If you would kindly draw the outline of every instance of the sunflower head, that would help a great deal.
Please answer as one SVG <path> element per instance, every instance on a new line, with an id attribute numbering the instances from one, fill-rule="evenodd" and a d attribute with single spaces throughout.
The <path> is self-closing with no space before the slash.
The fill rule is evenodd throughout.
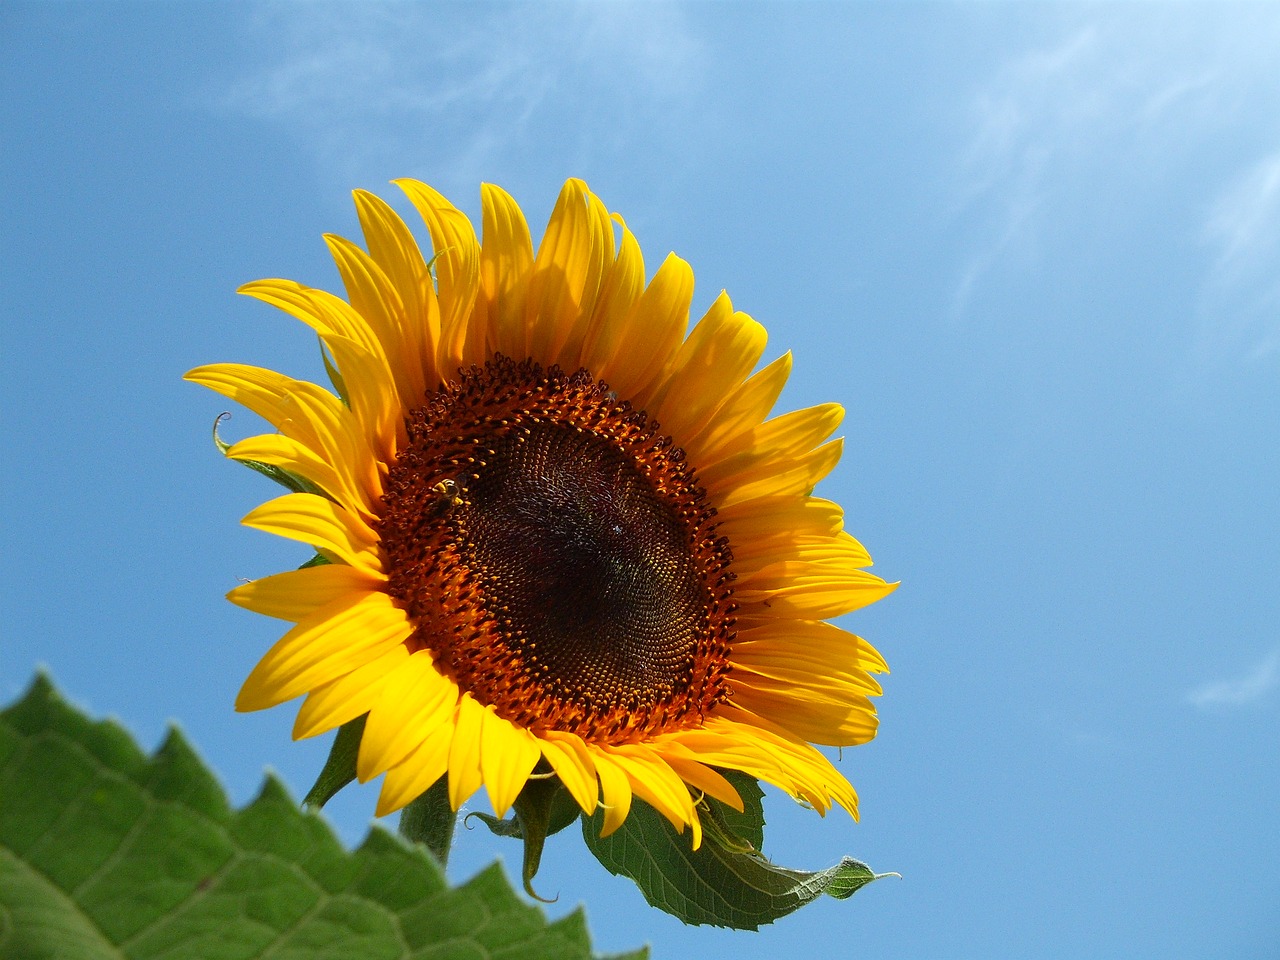
<path id="1" fill-rule="evenodd" d="M 251 511 L 245 524 L 309 544 L 318 561 L 233 589 L 232 602 L 293 624 L 251 672 L 237 700 L 238 710 L 264 709 L 303 695 L 294 736 L 307 738 L 364 717 L 356 771 L 362 781 L 384 775 L 377 813 L 395 811 L 441 781 L 455 810 L 483 784 L 497 816 L 504 816 L 531 779 L 553 778 L 586 814 L 603 807 L 603 833 L 618 829 L 638 797 L 699 843 L 704 796 L 743 809 L 726 769 L 772 784 L 823 813 L 835 802 L 857 816 L 854 789 L 814 745 L 851 746 L 873 738 L 881 656 L 867 643 L 826 621 L 885 596 L 894 586 L 865 571 L 871 559 L 843 527 L 840 507 L 811 493 L 840 457 L 840 407 L 829 404 L 768 418 L 791 368 L 788 354 L 760 368 L 766 332 L 721 294 L 689 333 L 693 278 L 687 263 L 670 255 L 647 283 L 640 247 L 624 223 L 578 180 L 567 182 L 535 252 L 521 209 L 501 189 L 484 186 L 482 242 L 462 212 L 422 182 L 398 182 L 427 224 L 434 256 L 426 260 L 404 222 L 379 197 L 355 193 L 365 245 L 326 237 L 345 286 L 345 298 L 286 280 L 264 280 L 242 289 L 310 325 L 324 344 L 333 390 L 244 364 L 210 364 L 186 375 L 263 415 L 279 432 L 239 441 L 226 454 L 290 480 L 292 491 Z"/>

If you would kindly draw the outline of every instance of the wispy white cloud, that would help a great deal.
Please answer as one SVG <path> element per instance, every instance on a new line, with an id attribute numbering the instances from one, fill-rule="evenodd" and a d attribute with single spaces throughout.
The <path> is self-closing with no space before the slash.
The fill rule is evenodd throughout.
<path id="1" fill-rule="evenodd" d="M 1204 289 L 1206 339 L 1225 328 L 1234 341 L 1258 327 L 1250 352 L 1255 359 L 1280 350 L 1280 148 L 1242 171 L 1224 187 L 1211 204 L 1205 222 L 1204 237 L 1214 256 Z"/>
<path id="2" fill-rule="evenodd" d="M 1209 711 L 1245 706 L 1259 702 L 1280 685 L 1280 648 L 1272 652 L 1241 677 L 1235 679 L 1215 681 L 1195 688 L 1187 695 L 1187 702 L 1199 709 Z"/>
<path id="3" fill-rule="evenodd" d="M 1061 95 L 1064 88 L 1076 85 L 1080 64 L 1092 56 L 1097 44 L 1097 29 L 1089 26 L 1074 31 L 1052 45 L 1016 56 L 1004 65 L 986 85 L 974 94 L 970 107 L 972 133 L 962 158 L 961 204 L 998 189 L 1022 198 L 1040 189 L 1044 164 L 1050 154 L 1064 145 L 1059 138 L 1064 129 L 1085 121 L 1090 108 L 1083 98 Z M 1011 205 L 1026 208 L 1025 202 Z"/>
<path id="4" fill-rule="evenodd" d="M 1052 192 L 1066 152 L 1077 146 L 1100 119 L 1099 90 L 1088 92 L 1086 81 L 1100 55 L 1099 30 L 1095 24 L 1072 24 L 1048 44 L 1017 54 L 1004 63 L 973 94 L 968 104 L 968 138 L 960 156 L 954 216 L 977 214 L 980 222 L 968 261 L 963 266 L 953 294 L 953 312 L 962 315 L 978 286 L 997 265 L 1012 259 L 1022 261 L 1033 254 L 1038 228 L 1038 216 Z"/>
<path id="5" fill-rule="evenodd" d="M 213 96 L 220 108 L 281 125 L 301 139 L 327 174 L 344 181 L 392 166 L 396 175 L 429 171 L 437 184 L 454 176 L 469 186 L 519 151 L 531 137 L 561 138 L 568 160 L 579 160 L 583 128 L 618 137 L 629 122 L 644 123 L 662 102 L 699 80 L 700 47 L 690 34 L 678 8 L 665 5 L 580 3 L 547 4 L 269 3 L 261 6 L 251 28 L 252 59 Z"/>
<path id="6" fill-rule="evenodd" d="M 1280 151 L 1277 151 L 1237 178 L 1222 194 L 1214 205 L 1207 226 L 1207 231 L 1220 250 L 1215 270 L 1226 275 L 1255 267 L 1260 254 L 1272 252 L 1280 241 Z"/>
<path id="7" fill-rule="evenodd" d="M 969 95 L 965 140 L 958 158 L 955 215 L 972 234 L 970 255 L 959 271 L 953 292 L 954 313 L 963 316 L 975 291 L 1002 265 L 1032 263 L 1055 225 L 1098 196 L 1098 185 L 1119 186 L 1118 197 L 1151 204 L 1175 180 L 1181 187 L 1158 229 L 1183 229 L 1189 248 L 1202 243 L 1201 302 L 1193 306 L 1220 337 L 1223 319 L 1276 306 L 1280 268 L 1280 93 L 1274 82 L 1274 52 L 1280 44 L 1280 9 L 1262 8 L 1180 8 L 1155 16 L 1151 8 L 1065 8 L 1057 26 L 995 68 Z M 1269 337 L 1280 346 L 1280 315 L 1273 309 Z M 1100 223 L 1112 224 L 1124 211 L 1112 211 Z"/>

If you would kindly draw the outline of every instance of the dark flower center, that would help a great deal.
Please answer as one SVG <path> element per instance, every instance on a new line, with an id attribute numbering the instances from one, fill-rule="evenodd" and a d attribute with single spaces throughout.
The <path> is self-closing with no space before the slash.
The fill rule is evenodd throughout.
<path id="1" fill-rule="evenodd" d="M 567 377 L 559 370 L 499 357 L 434 394 L 408 417 L 408 443 L 388 475 L 380 533 L 389 562 L 389 592 L 405 606 L 416 628 L 411 644 L 431 651 L 439 668 L 498 714 L 529 728 L 568 730 L 590 740 L 617 742 L 693 723 L 726 694 L 727 655 L 733 632 L 731 555 L 725 538 L 715 536 L 714 515 L 681 452 L 650 422 L 583 370 Z"/>
<path id="2" fill-rule="evenodd" d="M 598 702 L 617 701 L 644 690 L 669 696 L 675 683 L 688 681 L 699 635 L 705 628 L 707 597 L 686 542 L 687 533 L 636 468 L 608 441 L 561 424 L 545 423 L 523 428 L 497 443 L 493 463 L 468 485 L 458 518 L 467 560 L 499 610 L 511 620 L 509 629 L 537 659 L 537 677 L 561 695 Z"/>

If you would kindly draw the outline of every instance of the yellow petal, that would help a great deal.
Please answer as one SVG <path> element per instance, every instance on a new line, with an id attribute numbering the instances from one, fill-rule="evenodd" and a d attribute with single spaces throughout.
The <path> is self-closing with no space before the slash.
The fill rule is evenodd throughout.
<path id="1" fill-rule="evenodd" d="M 796 794 L 824 814 L 833 801 L 841 805 L 857 820 L 857 795 L 847 780 L 820 751 L 788 730 L 742 708 L 730 703 L 723 712 L 709 720 L 708 726 L 719 731 L 731 731 L 740 736 L 747 729 L 791 777 Z"/>
<path id="2" fill-rule="evenodd" d="M 437 282 L 437 296 L 440 312 L 441 339 L 438 360 L 442 374 L 447 377 L 456 376 L 458 369 L 469 363 L 483 361 L 485 330 L 475 336 L 468 328 L 479 287 L 480 263 L 480 247 L 471 224 L 465 215 L 434 189 L 418 181 L 405 179 L 394 181 L 407 195 L 428 226 L 435 254 L 434 266 Z"/>
<path id="3" fill-rule="evenodd" d="M 547 357 L 567 370 L 575 370 L 580 366 L 585 342 L 594 321 L 596 303 L 606 284 L 613 267 L 615 245 L 612 219 L 603 203 L 594 194 L 587 192 L 586 199 L 588 208 L 586 220 L 589 239 L 589 254 L 586 259 L 580 292 L 574 300 L 575 308 L 568 321 L 557 326 Z"/>
<path id="4" fill-rule="evenodd" d="M 400 809 L 433 786 L 448 769 L 448 758 L 454 731 L 452 723 L 444 723 L 429 732 L 407 757 L 389 771 L 384 780 L 377 804 L 375 814 L 380 817 Z"/>
<path id="5" fill-rule="evenodd" d="M 385 593 L 374 592 L 363 594 L 349 594 L 302 620 L 279 640 L 255 667 L 244 684 L 236 701 L 236 709 L 242 712 L 263 709 L 282 703 L 340 677 L 377 658 L 412 633 L 412 626 Z"/>
<path id="6" fill-rule="evenodd" d="M 396 644 L 381 655 L 341 677 L 315 688 L 308 694 L 300 708 L 293 729 L 293 738 L 297 740 L 321 734 L 344 724 L 368 712 L 372 704 L 376 702 L 383 683 L 410 655 L 404 644 Z"/>
<path id="7" fill-rule="evenodd" d="M 525 307 L 528 278 L 533 265 L 533 248 L 527 222 L 519 206 L 506 192 L 489 183 L 482 186 L 483 230 L 480 266 L 480 293 L 477 303 L 477 312 L 484 309 L 493 341 L 491 345 L 494 350 L 510 357 L 521 358 L 526 348 Z"/>
<path id="8" fill-rule="evenodd" d="M 586 322 L 595 299 L 608 255 L 612 255 L 612 235 L 607 250 L 599 237 L 586 183 L 570 178 L 561 190 L 539 247 L 530 276 L 525 322 L 527 334 L 526 355 L 545 363 L 557 361 L 557 349 L 567 330 Z"/>
<path id="9" fill-rule="evenodd" d="M 468 693 L 464 693 L 459 700 L 453 739 L 450 746 L 448 763 L 449 777 L 449 799 L 454 810 L 459 809 L 481 785 L 483 777 L 480 764 L 481 742 L 484 708 Z"/>
<path id="10" fill-rule="evenodd" d="M 594 761 L 590 750 L 580 738 L 573 734 L 547 730 L 539 742 L 542 753 L 565 787 L 584 812 L 590 815 L 598 805 L 599 789 Z"/>
<path id="11" fill-rule="evenodd" d="M 829 700 L 842 701 L 853 695 L 877 695 L 882 692 L 879 683 L 870 675 L 870 671 L 883 672 L 886 668 L 880 655 L 864 640 L 824 621 L 797 620 L 780 618 L 773 622 L 774 630 L 756 629 L 739 634 L 735 641 L 731 657 L 736 681 L 739 674 L 755 676 L 754 683 L 778 690 L 812 691 L 815 695 Z"/>
<path id="12" fill-rule="evenodd" d="M 839 404 L 829 403 L 784 414 L 727 440 L 719 449 L 703 451 L 699 473 L 703 483 L 709 487 L 731 485 L 755 473 L 768 470 L 776 465 L 788 463 L 816 448 L 832 434 L 842 421 L 844 411 Z"/>
<path id="13" fill-rule="evenodd" d="M 400 329 L 402 344 L 400 355 L 405 361 L 403 372 L 407 385 L 401 397 L 420 398 L 428 387 L 434 389 L 439 379 L 436 363 L 440 333 L 440 315 L 430 274 L 417 244 L 408 228 L 396 213 L 382 199 L 363 191 L 355 191 L 354 198 L 370 256 L 381 269 L 399 296 L 405 311 L 405 320 Z"/>
<path id="14" fill-rule="evenodd" d="M 337 397 L 316 385 L 286 377 L 273 371 L 241 364 L 217 364 L 196 368 L 186 374 L 185 379 L 201 384 L 243 405 L 269 422 L 286 436 L 298 441 L 334 470 L 347 494 L 338 499 L 360 501 L 362 512 L 371 514 L 381 495 L 377 464 L 354 416 Z"/>
<path id="15" fill-rule="evenodd" d="M 734 738 L 726 737 L 722 730 L 710 730 L 705 727 L 672 735 L 663 744 L 663 750 L 670 752 L 675 745 L 683 748 L 702 763 L 728 769 L 734 769 L 784 789 L 793 796 L 797 794 L 795 779 L 787 771 L 787 766 L 776 753 L 771 753 L 765 744 L 752 734 Z"/>
<path id="16" fill-rule="evenodd" d="M 652 412 L 668 435 L 678 438 L 696 435 L 751 373 L 763 354 L 767 339 L 765 328 L 743 312 L 734 312 L 728 295 L 722 292 L 679 349 L 662 377 L 663 382 L 653 401 Z"/>
<path id="17" fill-rule="evenodd" d="M 346 239 L 328 233 L 325 238 L 343 281 L 351 306 L 363 317 L 374 334 L 386 359 L 388 371 L 395 384 L 395 393 L 401 402 L 414 401 L 423 395 L 421 364 L 405 354 L 414 344 L 414 338 L 406 335 L 405 329 L 410 323 L 402 297 L 391 280 L 374 258 Z"/>
<path id="18" fill-rule="evenodd" d="M 481 735 L 480 758 L 482 775 L 495 815 L 500 818 L 504 817 L 527 781 L 541 755 L 539 743 L 531 733 L 498 716 L 491 705 L 484 710 Z"/>
<path id="19" fill-rule="evenodd" d="M 331 551 L 349 565 L 375 575 L 382 574 L 382 561 L 377 545 L 377 535 L 357 516 L 320 496 L 304 493 L 290 493 L 267 502 L 252 510 L 242 521 L 243 525 L 299 541 Z"/>
<path id="20" fill-rule="evenodd" d="M 253 461 L 274 465 L 304 478 L 347 509 L 357 511 L 368 519 L 373 519 L 374 515 L 366 503 L 367 498 L 351 481 L 350 476 L 340 472 L 297 440 L 280 434 L 268 434 L 245 438 L 235 443 L 226 453 L 227 458 L 238 461 Z"/>
<path id="21" fill-rule="evenodd" d="M 792 657 L 808 657 L 812 662 L 831 664 L 833 668 L 885 673 L 890 670 L 880 653 L 865 640 L 824 621 L 741 617 L 732 655 L 735 663 L 741 658 L 746 665 L 758 668 L 779 658 Z"/>
<path id="22" fill-rule="evenodd" d="M 790 462 L 784 462 L 756 468 L 733 484 L 707 484 L 714 505 L 719 508 L 763 497 L 800 495 L 809 493 L 838 463 L 842 453 L 843 441 L 839 438 L 828 442 Z"/>
<path id="23" fill-rule="evenodd" d="M 627 776 L 633 794 L 652 806 L 682 832 L 686 826 L 696 821 L 692 798 L 683 782 L 668 765 L 647 746 L 624 745 L 602 747 L 608 758 L 618 765 Z"/>
<path id="24" fill-rule="evenodd" d="M 617 352 L 633 309 L 645 286 L 645 278 L 643 256 L 638 243 L 621 217 L 615 214 L 611 218 L 622 230 L 618 251 L 598 296 L 582 349 L 581 364 L 598 377 Z"/>
<path id="25" fill-rule="evenodd" d="M 257 613 L 297 623 L 320 608 L 346 594 L 370 592 L 381 586 L 379 579 L 354 567 L 338 564 L 325 564 L 286 572 L 266 577 L 241 585 L 227 594 L 227 599 L 240 606 Z"/>
<path id="26" fill-rule="evenodd" d="M 841 532 L 833 536 L 797 536 L 790 538 L 780 536 L 767 540 L 738 540 L 734 545 L 733 571 L 738 575 L 735 588 L 756 581 L 775 581 L 792 576 L 810 565 L 817 571 L 834 567 L 840 569 L 854 569 L 870 566 L 872 562 L 864 547 L 849 534 Z"/>
<path id="27" fill-rule="evenodd" d="M 861 608 L 883 598 L 897 588 L 897 583 L 888 583 L 872 574 L 837 563 L 784 563 L 773 565 L 771 576 L 757 575 L 749 584 L 735 590 L 735 597 L 745 608 L 747 604 L 762 604 L 772 616 L 808 619 L 829 619 Z M 753 611 L 744 610 L 749 616 Z"/>
<path id="28" fill-rule="evenodd" d="M 287 280 L 271 279 L 243 285 L 239 291 L 277 307 L 312 327 L 331 351 L 343 381 L 352 412 L 362 426 L 362 434 L 384 460 L 394 454 L 392 439 L 396 434 L 402 414 L 402 405 L 396 391 L 393 368 L 380 341 L 366 319 L 345 301 L 327 292 Z"/>
<path id="29" fill-rule="evenodd" d="M 683 745 L 707 764 L 740 770 L 775 786 L 808 803 L 822 815 L 835 800 L 857 818 L 856 795 L 846 779 L 814 747 L 797 739 L 794 734 L 748 711 L 729 705 L 708 718 L 702 727 L 671 734 L 670 739 Z"/>
<path id="30" fill-rule="evenodd" d="M 597 373 L 623 398 L 628 399 L 639 408 L 645 408 L 657 384 L 658 375 L 684 339 L 694 287 L 694 276 L 688 264 L 672 253 L 666 259 L 632 309 L 622 328 L 616 352 Z"/>
<path id="31" fill-rule="evenodd" d="M 782 538 L 834 536 L 843 529 L 843 510 L 837 503 L 822 498 L 803 496 L 773 496 L 736 503 L 719 509 L 717 515 L 719 533 L 729 537 L 734 546 L 735 560 L 743 548 L 755 549 L 757 545 Z M 770 544 L 759 549 L 773 549 Z"/>
<path id="32" fill-rule="evenodd" d="M 622 825 L 630 811 L 632 799 L 632 790 L 628 776 L 614 758 L 598 748 L 594 753 L 595 769 L 600 782 L 601 804 L 604 810 L 604 820 L 600 836 L 605 837 L 611 834 Z"/>
<path id="33" fill-rule="evenodd" d="M 770 720 L 807 742 L 831 746 L 851 746 L 869 742 L 875 737 L 878 726 L 875 710 L 866 697 L 852 692 L 843 701 L 830 698 L 816 698 L 803 688 L 784 688 L 772 687 L 756 678 L 735 673 L 733 683 L 735 704 Z"/>
<path id="34" fill-rule="evenodd" d="M 680 755 L 660 747 L 661 758 L 667 763 L 680 779 L 692 787 L 730 806 L 740 812 L 744 811 L 744 804 L 736 789 L 723 775 L 684 753 Z"/>
<path id="35" fill-rule="evenodd" d="M 327 292 L 290 280 L 274 278 L 255 281 L 242 285 L 237 292 L 265 302 L 295 317 L 314 329 L 323 338 L 334 336 L 347 339 L 374 353 L 382 354 L 382 345 L 366 319 L 346 301 Z"/>
<path id="36" fill-rule="evenodd" d="M 452 681 L 440 674 L 429 651 L 418 651 L 408 658 L 382 686 L 378 700 L 370 706 L 357 762 L 357 776 L 361 782 L 365 782 L 400 762 L 438 725 L 449 722 L 453 716 L 459 697 L 459 690 Z"/>
<path id="37" fill-rule="evenodd" d="M 246 407 L 288 435 L 305 441 L 306 437 L 300 430 L 306 423 L 297 424 L 297 410 L 282 406 L 282 401 L 299 393 L 304 394 L 301 401 L 314 400 L 316 408 L 310 412 L 327 425 L 340 417 L 341 400 L 311 383 L 318 395 L 305 390 L 304 383 L 274 371 L 245 364 L 220 363 L 196 367 L 186 373 L 184 379 L 205 386 Z M 330 449 L 323 445 L 307 444 L 320 453 Z"/>
<path id="38" fill-rule="evenodd" d="M 703 463 L 708 452 L 718 450 L 730 439 L 762 423 L 774 406 L 791 372 L 792 359 L 789 351 L 754 374 L 729 396 L 713 418 L 693 437 L 681 441 L 694 463 Z"/>

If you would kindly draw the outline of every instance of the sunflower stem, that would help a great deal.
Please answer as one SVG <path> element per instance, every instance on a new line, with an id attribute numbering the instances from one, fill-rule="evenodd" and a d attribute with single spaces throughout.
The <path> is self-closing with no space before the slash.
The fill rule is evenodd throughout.
<path id="1" fill-rule="evenodd" d="M 367 713 L 345 724 L 338 731 L 323 769 L 302 804 L 318 810 L 343 788 L 357 777 L 356 765 L 358 752 L 366 720 Z"/>
<path id="2" fill-rule="evenodd" d="M 432 853 L 442 868 L 447 867 L 457 816 L 449 801 L 447 778 L 442 776 L 434 785 L 406 806 L 402 811 L 399 823 L 399 833 L 409 841 L 425 845 Z"/>

